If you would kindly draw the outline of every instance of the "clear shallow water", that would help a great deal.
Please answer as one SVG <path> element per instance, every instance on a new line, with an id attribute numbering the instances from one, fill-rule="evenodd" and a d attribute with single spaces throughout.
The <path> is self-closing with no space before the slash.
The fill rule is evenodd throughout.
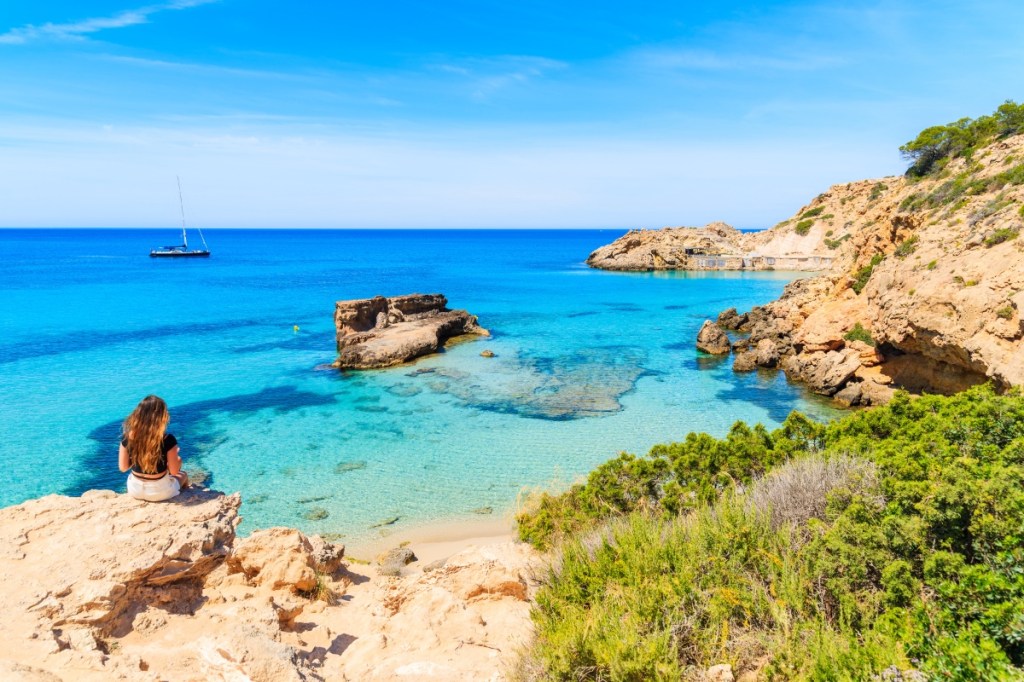
<path id="1" fill-rule="evenodd" d="M 733 374 L 729 362 L 699 356 L 692 343 L 703 320 L 732 305 L 742 309 L 774 299 L 793 275 L 782 273 L 704 273 L 630 274 L 593 271 L 581 263 L 591 250 L 621 235 L 612 231 L 208 231 L 212 259 L 175 261 L 148 258 L 148 249 L 173 239 L 173 231 L 81 230 L 0 230 L 0 329 L 0 505 L 51 493 L 76 494 L 91 488 L 125 489 L 115 463 L 120 421 L 147 392 L 166 398 L 187 467 L 208 470 L 213 488 L 243 492 L 243 531 L 282 524 L 361 541 L 384 532 L 374 525 L 398 517 L 387 529 L 467 515 L 488 507 L 497 515 L 510 509 L 522 487 L 566 484 L 622 450 L 639 453 L 696 429 L 721 436 L 737 418 L 776 425 L 794 408 L 825 419 L 834 410 L 774 373 Z M 401 368 L 347 375 L 321 367 L 334 359 L 334 300 L 415 292 L 445 292 L 452 306 L 473 311 L 494 337 L 450 346 L 446 352 Z M 479 357 L 484 347 L 495 351 L 496 358 Z"/>

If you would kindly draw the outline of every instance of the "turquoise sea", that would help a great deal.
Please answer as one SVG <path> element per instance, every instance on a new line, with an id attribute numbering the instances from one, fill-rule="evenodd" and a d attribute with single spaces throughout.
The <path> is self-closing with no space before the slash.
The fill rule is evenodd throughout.
<path id="1" fill-rule="evenodd" d="M 175 240 L 174 230 L 0 230 L 0 329 L 0 505 L 52 493 L 77 495 L 91 488 L 125 489 L 115 463 L 120 422 L 143 396 L 153 392 L 167 399 L 187 468 L 206 470 L 212 488 L 243 492 L 243 532 L 278 524 L 364 541 L 382 532 L 376 525 L 397 518 L 388 531 L 426 522 L 509 512 L 523 488 L 566 485 L 622 450 L 638 453 L 697 429 L 721 436 L 738 419 L 776 425 L 794 408 L 827 419 L 833 409 L 776 373 L 733 374 L 729 362 L 699 355 L 693 343 L 701 322 L 729 306 L 745 309 L 777 297 L 792 273 L 623 274 L 591 270 L 582 263 L 591 250 L 620 236 L 622 231 L 433 231 L 209 230 L 210 260 L 150 260 L 148 249 Z M 441 291 L 454 307 L 474 312 L 493 337 L 451 345 L 446 352 L 398 369 L 343 374 L 326 366 L 334 359 L 333 302 L 342 299 Z"/>

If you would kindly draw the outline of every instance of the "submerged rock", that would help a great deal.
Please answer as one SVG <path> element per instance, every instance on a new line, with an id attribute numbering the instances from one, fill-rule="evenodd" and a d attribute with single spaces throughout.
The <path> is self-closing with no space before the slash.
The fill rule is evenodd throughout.
<path id="1" fill-rule="evenodd" d="M 394 366 L 437 351 L 451 338 L 466 334 L 489 335 L 487 331 L 478 325 L 476 317 L 463 310 L 447 310 L 447 300 L 442 294 L 412 294 L 390 298 L 379 296 L 369 299 L 337 301 L 335 313 L 338 357 L 334 365 L 341 369 L 370 369 Z"/>

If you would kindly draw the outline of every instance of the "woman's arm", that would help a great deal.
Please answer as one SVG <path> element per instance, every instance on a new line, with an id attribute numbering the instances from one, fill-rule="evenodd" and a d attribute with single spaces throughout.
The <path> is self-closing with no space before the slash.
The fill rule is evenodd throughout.
<path id="1" fill-rule="evenodd" d="M 127 449 L 123 443 L 119 445 L 119 453 L 118 457 L 119 461 L 119 468 L 121 472 L 128 471 L 131 467 L 131 465 Z"/>
<path id="2" fill-rule="evenodd" d="M 178 476 L 181 470 L 182 462 L 180 456 L 180 447 L 176 445 L 167 452 L 167 464 L 168 470 L 171 475 Z"/>

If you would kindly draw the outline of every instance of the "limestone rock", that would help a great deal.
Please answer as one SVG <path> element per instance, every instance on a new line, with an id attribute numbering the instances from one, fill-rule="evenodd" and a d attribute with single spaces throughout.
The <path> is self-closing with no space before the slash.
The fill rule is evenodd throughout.
<path id="1" fill-rule="evenodd" d="M 833 398 L 841 405 L 848 407 L 860 404 L 862 393 L 863 382 L 850 382 L 843 388 L 834 394 Z"/>
<path id="2" fill-rule="evenodd" d="M 756 364 L 762 367 L 773 368 L 778 364 L 780 357 L 779 351 L 776 343 L 770 339 L 761 339 L 758 343 L 755 350 L 756 356 Z"/>
<path id="3" fill-rule="evenodd" d="M 751 351 L 744 351 L 736 354 L 733 363 L 733 371 L 738 372 L 744 372 L 753 371 L 757 366 L 756 360 L 757 356 L 755 352 Z"/>
<path id="4" fill-rule="evenodd" d="M 826 269 L 834 256 L 827 248 L 825 223 L 818 224 L 806 235 L 795 234 L 792 227 L 756 233 L 742 233 L 725 223 L 717 222 L 700 227 L 674 227 L 657 230 L 632 230 L 610 244 L 597 248 L 587 259 L 588 265 L 599 269 L 637 271 L 682 270 L 785 270 L 810 271 Z"/>
<path id="5" fill-rule="evenodd" d="M 390 298 L 379 296 L 369 299 L 337 301 L 335 313 L 338 357 L 334 365 L 342 369 L 369 369 L 393 366 L 437 351 L 451 338 L 467 334 L 488 336 L 489 332 L 478 325 L 476 317 L 463 310 L 447 310 L 447 300 L 442 294 L 412 294 Z"/>
<path id="6" fill-rule="evenodd" d="M 860 404 L 881 404 L 897 389 L 949 393 L 989 380 L 999 388 L 1024 385 L 1024 249 L 1024 237 L 995 240 L 996 234 L 1017 235 L 1024 230 L 1015 207 L 1024 204 L 1024 185 L 991 184 L 992 188 L 953 204 L 908 208 L 907 198 L 939 195 L 946 179 L 928 176 L 910 184 L 903 176 L 834 185 L 798 211 L 793 218 L 756 236 L 751 252 L 794 239 L 792 227 L 795 220 L 814 219 L 808 239 L 820 228 L 828 228 L 822 242 L 833 256 L 823 274 L 789 283 L 778 300 L 749 311 L 750 347 L 756 349 L 766 339 L 774 342 L 778 355 L 777 365 L 822 393 Z M 990 144 L 975 157 L 976 165 L 955 158 L 946 170 L 953 174 L 965 173 L 981 186 L 1024 155 L 1024 135 L 1017 135 Z M 874 345 L 844 338 L 858 324 L 871 335 Z M 722 315 L 723 322 L 739 314 L 726 310 Z M 747 367 L 747 359 L 737 359 L 739 368 Z M 844 389 L 849 383 L 860 381 L 860 387 Z"/>
<path id="7" fill-rule="evenodd" d="M 378 574 L 384 576 L 396 576 L 400 575 L 403 568 L 410 563 L 417 560 L 416 556 L 412 550 L 406 547 L 398 547 L 390 550 L 378 557 Z"/>
<path id="8" fill-rule="evenodd" d="M 543 574 L 538 556 L 529 546 L 512 542 L 467 550 L 434 565 L 434 570 L 389 580 L 358 575 L 341 562 L 343 548 L 289 529 L 260 530 L 241 540 L 235 537 L 240 499 L 211 491 L 189 491 L 166 503 L 148 503 L 105 491 L 90 491 L 78 499 L 53 495 L 0 510 L 0 606 L 6 615 L 0 624 L 0 678 L 35 682 L 124 680 L 128 682 L 203 680 L 266 682 L 299 682 L 341 679 L 382 680 L 417 677 L 411 671 L 433 671 L 448 681 L 499 679 L 531 635 L 530 600 L 537 586 L 533 576 Z M 326 569 L 338 562 L 336 577 L 321 575 L 326 601 L 314 601 L 296 593 L 312 565 Z"/>
<path id="9" fill-rule="evenodd" d="M 740 314 L 734 306 L 720 313 L 717 319 L 717 325 L 723 329 L 736 331 L 747 324 L 749 320 L 749 314 L 746 313 Z"/>
<path id="10" fill-rule="evenodd" d="M 341 544 L 330 542 L 319 535 L 308 536 L 315 567 L 319 570 L 326 573 L 331 574 L 337 571 L 340 567 L 345 554 L 345 546 Z"/>
<path id="11" fill-rule="evenodd" d="M 252 585 L 267 585 L 271 589 L 288 589 L 296 591 L 309 591 L 315 586 L 316 578 L 313 548 L 309 540 L 298 530 L 286 528 L 273 528 L 254 532 L 248 537 L 238 542 L 228 562 L 231 566 L 245 574 Z"/>
<path id="12" fill-rule="evenodd" d="M 699 331 L 697 338 L 697 346 L 698 350 L 714 355 L 729 354 L 731 346 L 727 335 L 720 327 L 710 320 L 706 320 Z"/>
<path id="13" fill-rule="evenodd" d="M 403 679 L 434 679 L 456 682 L 507 679 L 503 673 L 531 638 L 530 601 L 538 586 L 536 576 L 543 574 L 540 557 L 528 545 L 511 542 L 472 548 L 457 553 L 429 572 L 388 579 L 370 587 L 373 593 L 371 603 L 360 604 L 361 592 L 344 609 L 349 626 L 345 630 L 355 635 L 342 656 L 324 665 L 324 678 L 376 681 Z"/>

